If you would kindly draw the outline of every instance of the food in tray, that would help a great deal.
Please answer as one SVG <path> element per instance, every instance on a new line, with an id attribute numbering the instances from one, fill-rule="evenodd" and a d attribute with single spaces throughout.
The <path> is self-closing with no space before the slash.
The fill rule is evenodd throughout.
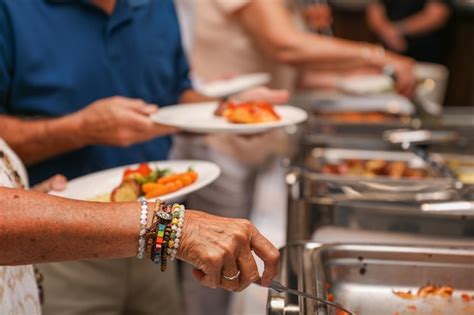
<path id="1" fill-rule="evenodd" d="M 215 116 L 221 116 L 227 119 L 229 122 L 239 124 L 250 124 L 272 122 L 281 120 L 280 116 L 276 112 L 273 105 L 267 102 L 263 101 L 250 101 L 241 103 L 237 103 L 229 101 L 221 103 L 215 112 Z"/>
<path id="2" fill-rule="evenodd" d="M 362 112 L 348 111 L 350 112 L 317 112 L 316 115 L 320 118 L 324 119 L 328 119 L 335 122 L 342 123 L 373 123 L 396 122 L 408 122 L 409 118 L 408 116 L 380 112 L 376 111 Z"/>
<path id="3" fill-rule="evenodd" d="M 159 168 L 153 169 L 146 163 L 142 163 L 136 168 L 128 168 L 124 171 L 121 183 L 108 194 L 99 195 L 93 200 L 98 201 L 128 202 L 135 201 L 140 197 L 144 196 L 148 199 L 159 197 L 179 190 L 195 182 L 198 178 L 198 174 L 190 168 L 187 172 L 177 173 L 169 169 L 161 169 Z"/>
<path id="4" fill-rule="evenodd" d="M 425 178 L 428 176 L 428 172 L 423 169 L 409 167 L 407 163 L 402 161 L 369 160 L 349 159 L 336 163 L 326 164 L 323 166 L 321 171 L 326 174 L 331 174 L 355 176 L 365 176 L 369 177 L 380 176 L 387 176 L 396 179 L 404 178 L 419 179 Z"/>
<path id="5" fill-rule="evenodd" d="M 447 164 L 450 169 L 456 174 L 460 181 L 464 183 L 465 184 L 474 184 L 474 160 L 472 161 L 450 160 Z"/>
<path id="6" fill-rule="evenodd" d="M 404 299 L 426 298 L 432 296 L 436 296 L 444 298 L 448 298 L 452 297 L 454 290 L 451 286 L 440 286 L 432 285 L 428 284 L 420 288 L 415 295 L 410 291 L 405 292 L 401 291 L 397 291 L 393 290 L 394 294 Z"/>

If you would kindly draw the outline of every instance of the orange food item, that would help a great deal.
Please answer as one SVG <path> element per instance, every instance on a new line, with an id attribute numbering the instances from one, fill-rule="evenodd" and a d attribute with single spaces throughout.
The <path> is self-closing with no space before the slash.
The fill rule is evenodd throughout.
<path id="1" fill-rule="evenodd" d="M 417 309 L 418 308 L 414 305 L 408 305 L 407 308 L 408 309 L 412 311 L 416 311 Z"/>
<path id="2" fill-rule="evenodd" d="M 142 189 L 145 194 L 146 194 L 146 198 L 155 198 L 167 194 L 174 192 L 193 183 L 197 180 L 198 176 L 197 172 L 191 170 L 187 172 L 175 174 L 158 179 L 156 183 L 143 184 Z"/>
<path id="3" fill-rule="evenodd" d="M 216 115 L 225 117 L 229 122 L 239 124 L 262 123 L 275 121 L 279 121 L 281 118 L 275 111 L 273 105 L 267 102 L 263 101 L 250 101 L 238 104 L 231 102 L 226 102 L 216 111 Z"/>
<path id="4" fill-rule="evenodd" d="M 461 296 L 461 297 L 464 302 L 469 302 L 471 301 L 471 297 L 466 293 L 462 293 Z"/>
<path id="5" fill-rule="evenodd" d="M 333 302 L 334 300 L 334 295 L 332 293 L 328 293 L 327 296 L 327 300 Z"/>
<path id="6" fill-rule="evenodd" d="M 411 293 L 411 291 L 406 292 L 400 291 L 398 291 L 392 290 L 393 294 L 394 294 L 404 299 L 412 299 L 416 297 L 415 295 Z"/>

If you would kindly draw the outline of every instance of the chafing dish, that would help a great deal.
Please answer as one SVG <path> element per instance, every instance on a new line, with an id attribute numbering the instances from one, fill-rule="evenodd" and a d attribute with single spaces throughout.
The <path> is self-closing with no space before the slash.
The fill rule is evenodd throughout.
<path id="1" fill-rule="evenodd" d="M 302 165 L 302 177 L 310 189 L 306 189 L 305 193 L 313 195 L 317 189 L 321 187 L 320 183 L 325 183 L 326 187 L 331 185 L 341 187 L 345 187 L 359 193 L 368 192 L 384 192 L 397 194 L 407 192 L 411 193 L 415 192 L 438 191 L 449 189 L 453 184 L 453 179 L 440 177 L 425 161 L 413 153 L 407 152 L 376 151 L 345 149 L 325 148 L 314 148 L 302 157 L 302 161 L 298 161 L 296 164 Z M 367 175 L 369 176 L 353 175 L 329 174 L 323 172 L 325 165 L 333 165 L 347 160 L 392 162 L 390 161 L 396 161 L 403 162 L 408 168 L 422 171 L 423 178 L 395 178 L 387 176 Z"/>
<path id="2" fill-rule="evenodd" d="M 392 315 L 396 314 L 443 315 L 466 315 L 474 313 L 474 302 L 471 298 L 474 294 L 474 248 L 430 247 L 387 245 L 323 245 L 312 242 L 291 244 L 281 249 L 281 257 L 280 272 L 277 278 L 284 285 L 326 298 L 331 294 L 337 302 L 361 315 Z M 310 314 L 325 315 L 338 314 L 336 311 L 318 303 L 280 293 L 269 291 L 267 307 L 267 314 Z M 393 291 L 410 291 L 416 293 L 420 287 L 428 284 L 447 285 L 454 287 L 454 292 L 450 298 L 435 297 L 404 299 L 396 295 Z"/>

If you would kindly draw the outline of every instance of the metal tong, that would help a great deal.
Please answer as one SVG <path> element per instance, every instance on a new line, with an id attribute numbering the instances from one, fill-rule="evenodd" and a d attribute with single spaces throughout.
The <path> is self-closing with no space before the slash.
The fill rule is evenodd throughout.
<path id="1" fill-rule="evenodd" d="M 307 293 L 297 290 L 291 289 L 287 287 L 276 281 L 272 281 L 269 285 L 268 287 L 278 292 L 286 293 L 298 296 L 325 304 L 326 305 L 339 309 L 345 312 L 349 315 L 354 315 L 355 313 L 351 311 L 348 310 L 342 306 L 336 303 L 323 299 Z"/>

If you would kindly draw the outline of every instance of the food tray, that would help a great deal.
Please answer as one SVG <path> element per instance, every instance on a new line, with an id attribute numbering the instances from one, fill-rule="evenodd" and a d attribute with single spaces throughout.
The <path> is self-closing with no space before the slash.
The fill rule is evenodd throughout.
<path id="1" fill-rule="evenodd" d="M 314 148 L 307 153 L 302 162 L 303 172 L 303 178 L 310 181 L 323 182 L 340 187 L 343 186 L 349 186 L 359 192 L 365 191 L 382 191 L 395 193 L 406 192 L 438 191 L 450 188 L 454 181 L 452 178 L 442 178 L 422 159 L 413 153 L 407 152 L 378 151 L 347 149 L 325 148 Z M 333 163 L 349 159 L 370 160 L 395 161 L 403 161 L 411 168 L 424 170 L 428 174 L 428 178 L 416 179 L 411 179 L 403 178 L 397 179 L 386 176 L 372 176 L 374 177 L 330 174 L 325 174 L 321 172 L 322 165 Z"/>
<path id="2" fill-rule="evenodd" d="M 415 315 L 469 315 L 474 313 L 474 247 L 462 248 L 401 246 L 395 245 L 323 245 L 313 242 L 291 244 L 282 249 L 280 273 L 277 279 L 283 284 L 322 297 L 327 297 L 329 292 L 334 296 L 334 300 L 360 315 Z M 269 291 L 267 314 L 304 314 L 327 315 L 338 314 L 335 310 L 327 308 L 322 304 Z M 435 297 L 404 299 L 394 294 L 392 290 L 416 293 L 419 288 L 427 284 L 448 285 L 455 289 L 451 298 Z M 464 301 L 460 294 L 466 294 L 471 301 Z"/>

